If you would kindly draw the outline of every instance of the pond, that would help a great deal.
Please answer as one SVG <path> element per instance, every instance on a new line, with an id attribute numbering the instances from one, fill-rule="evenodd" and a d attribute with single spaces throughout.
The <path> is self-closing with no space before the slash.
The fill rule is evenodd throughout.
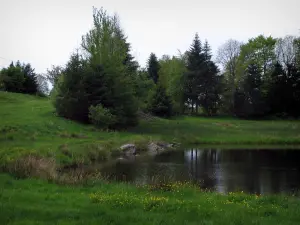
<path id="1" fill-rule="evenodd" d="M 223 193 L 238 191 L 243 191 L 249 193 L 263 194 L 278 193 L 293 193 L 299 190 L 300 184 L 300 150 L 253 150 L 245 149 L 231 150 L 209 149 L 189 149 L 184 151 L 172 151 L 161 154 L 151 158 L 142 158 L 131 161 L 119 162 L 107 166 L 102 169 L 102 173 L 111 179 L 130 182 L 138 184 L 151 184 L 159 182 L 164 182 L 187 181 L 195 183 L 202 189 L 207 189 Z"/>

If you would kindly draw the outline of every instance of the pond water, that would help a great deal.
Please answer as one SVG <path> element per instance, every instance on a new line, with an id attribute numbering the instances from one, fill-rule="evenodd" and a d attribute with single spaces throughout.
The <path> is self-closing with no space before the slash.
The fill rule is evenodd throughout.
<path id="1" fill-rule="evenodd" d="M 235 191 L 243 191 L 249 193 L 263 194 L 270 193 L 292 193 L 298 191 L 300 184 L 300 150 L 245 150 L 241 149 L 237 150 L 191 149 L 183 151 L 172 151 L 161 154 L 151 158 L 146 158 L 135 160 L 128 162 L 120 162 L 112 164 L 102 169 L 102 173 L 113 179 L 141 184 L 151 184 L 159 182 L 189 181 L 197 184 L 200 188 L 207 189 L 223 193 Z"/>

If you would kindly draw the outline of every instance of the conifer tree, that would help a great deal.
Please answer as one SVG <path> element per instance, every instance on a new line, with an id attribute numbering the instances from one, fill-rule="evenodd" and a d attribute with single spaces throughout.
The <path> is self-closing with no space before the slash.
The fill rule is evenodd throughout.
<path id="1" fill-rule="evenodd" d="M 147 63 L 147 69 L 149 77 L 150 78 L 154 81 L 155 85 L 156 83 L 157 85 L 159 72 L 160 66 L 158 60 L 155 54 L 153 53 L 151 53 Z"/>

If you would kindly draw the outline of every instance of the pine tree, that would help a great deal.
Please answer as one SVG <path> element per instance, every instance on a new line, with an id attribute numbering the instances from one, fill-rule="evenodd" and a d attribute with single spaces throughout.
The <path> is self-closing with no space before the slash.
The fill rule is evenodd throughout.
<path id="1" fill-rule="evenodd" d="M 25 78 L 23 85 L 23 93 L 31 94 L 35 94 L 39 91 L 38 90 L 37 76 L 30 64 L 27 64 L 22 66 L 22 70 L 24 74 L 24 78 Z"/>
<path id="2" fill-rule="evenodd" d="M 153 114 L 160 117 L 167 117 L 165 118 L 171 117 L 172 113 L 172 102 L 171 98 L 167 95 L 166 90 L 162 85 L 158 84 L 156 88 L 155 93 L 150 103 L 149 111 Z"/>
<path id="3" fill-rule="evenodd" d="M 147 69 L 149 77 L 150 78 L 154 81 L 155 84 L 157 84 L 158 80 L 158 74 L 160 67 L 158 60 L 155 54 L 153 53 L 151 53 L 147 63 Z"/>
<path id="4" fill-rule="evenodd" d="M 221 81 L 222 77 L 217 75 L 219 71 L 218 69 L 214 62 L 210 61 L 207 61 L 204 66 L 204 68 L 202 74 L 202 82 L 199 97 L 199 102 L 202 107 L 205 114 L 210 116 L 216 114 L 220 101 L 221 85 Z"/>
<path id="5" fill-rule="evenodd" d="M 16 65 L 12 62 L 9 66 L 8 68 L 5 68 L 1 70 L 1 74 L 3 86 L 5 91 L 12 92 L 23 93 L 24 89 L 24 86 L 23 86 L 25 78 L 22 69 L 20 62 L 18 61 Z"/>
<path id="6" fill-rule="evenodd" d="M 65 70 L 64 75 L 60 77 L 56 85 L 53 93 L 54 97 L 54 105 L 59 116 L 65 117 L 66 118 L 83 122 L 88 122 L 88 110 L 89 106 L 87 94 L 85 90 L 86 88 L 84 84 L 83 79 L 85 77 L 86 65 L 84 61 L 78 53 L 78 52 L 71 55 L 70 59 L 66 66 Z"/>
<path id="7" fill-rule="evenodd" d="M 261 71 L 259 67 L 255 64 L 249 64 L 246 70 L 246 71 L 242 87 L 242 90 L 236 95 L 239 95 L 243 97 L 243 99 L 240 98 L 239 102 L 236 103 L 236 107 L 235 111 L 237 115 L 238 116 L 248 118 L 257 117 L 261 117 L 265 115 L 267 111 L 266 102 L 263 95 L 262 90 L 262 84 Z"/>
<path id="8" fill-rule="evenodd" d="M 202 46 L 198 34 L 196 34 L 192 45 L 189 51 L 188 56 L 188 63 L 187 67 L 188 71 L 185 77 L 185 98 L 187 103 L 192 105 L 192 112 L 195 104 L 196 108 L 196 112 L 198 112 L 198 106 L 202 106 L 205 113 L 209 115 L 215 114 L 217 110 L 218 106 L 219 97 L 220 91 L 220 77 L 217 76 L 219 71 L 215 63 L 211 61 L 211 56 L 212 58 L 210 47 L 206 40 L 203 47 Z"/>
<path id="9" fill-rule="evenodd" d="M 204 55 L 202 51 L 202 47 L 201 42 L 197 33 L 196 33 L 192 44 L 188 53 L 187 66 L 187 70 L 188 70 L 185 74 L 185 85 L 184 90 L 185 102 L 187 102 L 192 108 L 192 113 L 195 105 L 196 107 L 196 112 L 198 111 L 198 107 L 199 103 L 198 99 L 200 94 L 201 84 L 202 83 L 201 74 L 203 69 L 203 65 L 205 61 Z"/>
<path id="10" fill-rule="evenodd" d="M 274 66 L 274 68 L 271 74 L 271 77 L 269 85 L 268 96 L 268 102 L 270 109 L 270 113 L 273 114 L 282 114 L 287 113 L 288 109 L 287 104 L 289 101 L 288 96 L 290 91 L 288 88 L 288 80 L 285 72 L 282 66 L 278 61 Z"/>
<path id="11" fill-rule="evenodd" d="M 131 45 L 127 40 L 127 38 L 124 33 L 122 29 L 118 26 L 116 31 L 116 35 L 119 39 L 123 41 L 125 45 L 124 44 L 125 52 L 125 58 L 123 61 L 123 65 L 126 66 L 127 72 L 131 75 L 136 75 L 137 71 L 137 70 L 139 66 L 138 62 L 134 60 L 134 58 L 130 52 L 131 50 Z"/>
<path id="12" fill-rule="evenodd" d="M 207 40 L 205 40 L 205 42 L 203 46 L 203 51 L 204 59 L 206 62 L 210 62 L 212 57 L 211 48 Z"/>
<path id="13" fill-rule="evenodd" d="M 188 62 L 187 69 L 190 71 L 196 71 L 201 69 L 204 61 L 205 61 L 204 55 L 202 49 L 202 44 L 200 39 L 198 33 L 196 33 L 192 44 L 188 52 Z"/>

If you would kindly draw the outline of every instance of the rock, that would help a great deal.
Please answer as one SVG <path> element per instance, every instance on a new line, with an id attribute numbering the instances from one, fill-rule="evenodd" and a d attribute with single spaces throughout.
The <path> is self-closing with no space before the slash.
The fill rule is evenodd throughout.
<path id="1" fill-rule="evenodd" d="M 158 144 L 154 142 L 150 142 L 148 145 L 148 154 L 153 155 L 159 154 L 160 153 L 165 150 L 165 148 Z"/>
<path id="2" fill-rule="evenodd" d="M 136 146 L 133 144 L 124 144 L 126 145 L 122 145 L 120 148 L 126 156 L 131 156 L 136 154 Z"/>
<path id="3" fill-rule="evenodd" d="M 152 155 L 153 156 L 161 153 L 171 148 L 175 148 L 175 144 L 166 143 L 162 142 L 150 142 L 147 146 L 147 150 L 146 154 Z M 130 158 L 135 157 L 137 153 L 136 148 L 137 147 L 133 144 L 125 144 L 120 147 L 120 148 L 126 158 Z"/>

